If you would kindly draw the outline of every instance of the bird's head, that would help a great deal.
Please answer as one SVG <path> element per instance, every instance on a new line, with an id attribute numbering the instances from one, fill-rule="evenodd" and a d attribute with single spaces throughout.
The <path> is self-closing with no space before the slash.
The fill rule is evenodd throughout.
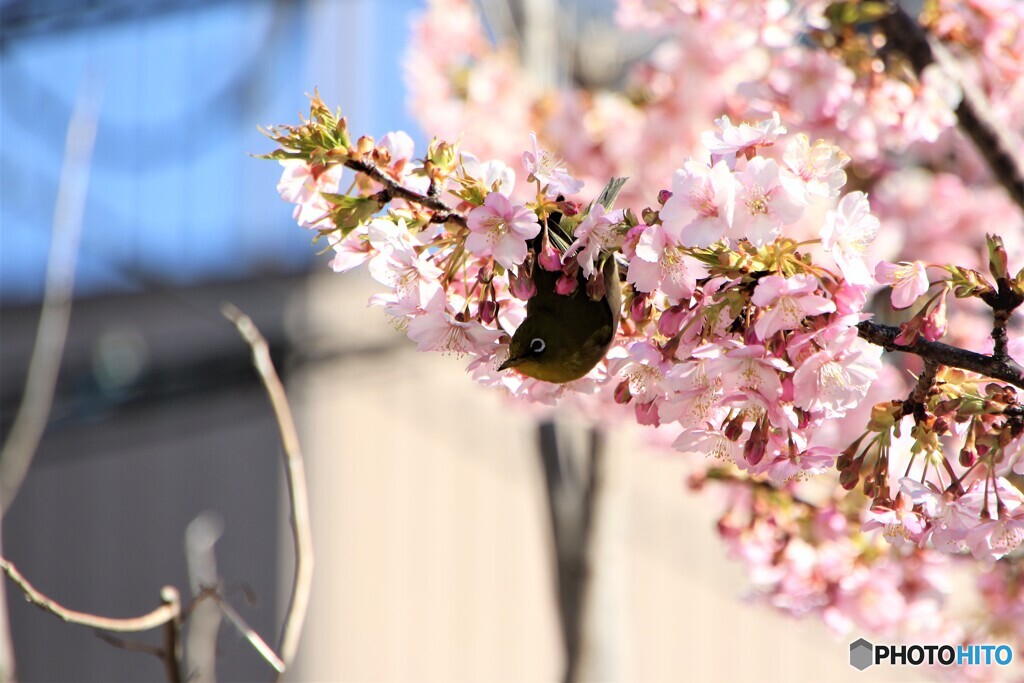
<path id="1" fill-rule="evenodd" d="M 588 344 L 573 343 L 565 328 L 567 321 L 554 317 L 527 317 L 515 332 L 510 343 L 508 359 L 499 366 L 499 370 L 514 368 L 523 374 L 540 380 L 555 383 L 563 383 L 579 379 L 588 373 L 604 357 L 604 349 Z"/>

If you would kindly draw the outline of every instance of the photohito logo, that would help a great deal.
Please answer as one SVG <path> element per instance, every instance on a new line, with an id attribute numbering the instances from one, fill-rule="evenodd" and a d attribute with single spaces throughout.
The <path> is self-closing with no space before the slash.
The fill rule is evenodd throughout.
<path id="1" fill-rule="evenodd" d="M 862 637 L 850 644 L 850 665 L 861 671 L 875 664 L 899 665 L 904 666 L 935 665 L 948 666 L 996 665 L 1007 666 L 1013 659 L 1013 650 L 1007 645 L 909 645 L 874 645 Z"/>

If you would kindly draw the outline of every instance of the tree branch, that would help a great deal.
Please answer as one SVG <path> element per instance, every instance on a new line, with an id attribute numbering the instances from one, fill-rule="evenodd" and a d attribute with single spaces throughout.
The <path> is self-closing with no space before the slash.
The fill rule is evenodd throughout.
<path id="1" fill-rule="evenodd" d="M 314 560 L 307 488 L 303 458 L 297 432 L 284 389 L 273 365 L 268 344 L 251 319 L 231 303 L 222 305 L 222 314 L 233 323 L 252 351 L 254 365 L 267 391 L 280 432 L 290 504 L 295 556 L 295 574 L 279 650 L 285 667 L 292 666 L 310 600 Z"/>
<path id="2" fill-rule="evenodd" d="M 998 380 L 1006 382 L 1024 390 L 1024 368 L 1010 358 L 1002 360 L 938 342 L 927 341 L 920 337 L 911 345 L 897 344 L 895 339 L 899 333 L 899 328 L 868 321 L 863 321 L 857 325 L 859 336 L 869 342 L 878 345 L 891 352 L 896 351 L 917 355 L 926 361 L 974 372 Z"/>
<path id="3" fill-rule="evenodd" d="M 64 159 L 61 167 L 55 204 L 43 297 L 36 336 L 29 362 L 24 393 L 0 455 L 0 498 L 3 513 L 9 509 L 26 476 L 48 421 L 63 354 L 71 312 L 73 291 L 93 147 L 96 135 L 98 115 L 98 84 L 87 74 L 67 128 Z"/>
<path id="4" fill-rule="evenodd" d="M 454 222 L 463 227 L 467 227 L 466 217 L 448 206 L 435 196 L 421 194 L 407 188 L 393 180 L 378 167 L 371 162 L 354 159 L 344 161 L 345 166 L 369 176 L 384 186 L 388 196 L 400 198 L 441 213 L 439 218 L 432 222 Z"/>
<path id="5" fill-rule="evenodd" d="M 60 605 L 37 590 L 17 569 L 12 563 L 0 557 L 0 568 L 22 591 L 29 602 L 67 622 L 113 632 L 136 632 L 149 630 L 172 622 L 181 616 L 181 607 L 179 593 L 173 586 L 166 586 L 161 589 L 161 605 L 148 614 L 132 618 L 111 618 L 72 610 Z"/>
<path id="6" fill-rule="evenodd" d="M 1006 190 L 1017 205 L 1024 209 L 1024 166 L 1015 151 L 1016 147 L 1002 132 L 1000 127 L 994 120 L 984 94 L 973 84 L 961 77 L 952 57 L 948 55 L 940 45 L 932 43 L 923 28 L 894 1 L 891 12 L 878 23 L 890 44 L 909 59 L 918 75 L 929 65 L 939 63 L 947 74 L 961 89 L 963 96 L 956 112 L 960 128 L 969 137 L 986 161 L 995 178 Z"/>

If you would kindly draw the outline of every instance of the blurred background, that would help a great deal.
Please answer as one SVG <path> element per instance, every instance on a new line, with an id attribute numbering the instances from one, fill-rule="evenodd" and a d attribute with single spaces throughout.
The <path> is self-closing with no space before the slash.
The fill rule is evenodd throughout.
<path id="1" fill-rule="evenodd" d="M 276 644 L 291 580 L 292 553 L 276 424 L 243 342 L 218 311 L 229 300 L 256 319 L 289 389 L 307 458 L 317 562 L 311 609 L 297 665 L 286 677 L 294 681 L 558 681 L 563 665 L 545 479 L 538 454 L 538 417 L 471 383 L 459 360 L 420 353 L 364 302 L 375 290 L 364 273 L 332 275 L 275 191 L 280 167 L 248 156 L 271 148 L 256 126 L 296 120 L 314 86 L 328 104 L 339 104 L 357 135 L 404 129 L 422 146 L 428 139 L 405 108 L 401 64 L 416 0 L 0 0 L 0 433 L 6 438 L 20 402 L 40 311 L 68 121 L 90 87 L 98 96 L 97 136 L 89 170 L 69 332 L 49 422 L 25 483 L 3 522 L 3 553 L 45 594 L 72 609 L 128 617 L 153 609 L 164 584 L 190 593 L 183 537 L 190 521 L 209 511 L 223 524 L 216 560 L 226 595 L 254 629 Z M 817 623 L 788 620 L 742 599 L 749 587 L 738 566 L 728 562 L 714 532 L 717 503 L 685 489 L 686 464 L 629 429 L 609 435 L 590 555 L 592 579 L 583 615 L 583 678 L 606 680 L 899 680 L 890 670 L 858 673 L 847 665 L 847 642 L 834 640 Z M 154 657 L 118 649 L 31 606 L 7 584 L 12 636 L 22 681 L 159 681 L 164 671 Z M 274 670 L 228 625 L 221 625 L 217 674 L 221 680 L 273 680 Z M 611 2 L 573 2 L 590 20 L 610 22 Z M 582 435 L 571 415 L 558 415 L 561 435 Z M 512 17 L 533 0 L 505 0 Z"/>

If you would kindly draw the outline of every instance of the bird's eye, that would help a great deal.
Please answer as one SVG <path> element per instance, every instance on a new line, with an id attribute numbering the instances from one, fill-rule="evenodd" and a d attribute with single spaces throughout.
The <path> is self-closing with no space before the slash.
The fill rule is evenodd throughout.
<path id="1" fill-rule="evenodd" d="M 539 338 L 533 338 L 530 343 L 530 350 L 534 353 L 540 353 L 544 351 L 546 347 L 546 344 L 544 340 Z"/>

